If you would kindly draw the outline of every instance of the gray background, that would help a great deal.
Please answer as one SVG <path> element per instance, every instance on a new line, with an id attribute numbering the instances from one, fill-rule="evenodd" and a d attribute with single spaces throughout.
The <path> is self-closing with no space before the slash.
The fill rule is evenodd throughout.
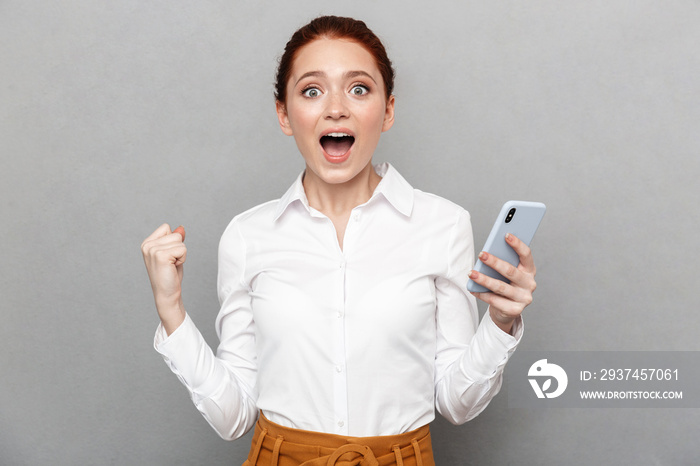
<path id="1" fill-rule="evenodd" d="M 138 245 L 161 222 L 186 225 L 189 252 L 184 283 L 186 307 L 212 346 L 217 342 L 212 326 L 218 307 L 215 290 L 216 250 L 220 234 L 234 214 L 281 195 L 304 166 L 292 139 L 282 135 L 275 118 L 272 91 L 276 61 L 292 31 L 321 12 L 361 17 L 383 38 L 398 72 L 396 125 L 382 138 L 375 161 L 391 161 L 414 186 L 449 198 L 471 211 L 477 244 L 483 242 L 500 205 L 509 198 L 545 201 L 549 210 L 533 244 L 538 268 L 536 302 L 526 310 L 526 330 L 522 350 L 699 350 L 698 256 L 700 147 L 700 3 L 696 1 L 592 1 L 344 2 L 298 1 L 266 5 L 250 1 L 82 1 L 0 0 L 0 237 L 3 251 L 0 263 L 0 463 L 13 465 L 136 464 L 241 464 L 249 447 L 249 436 L 232 443 L 220 440 L 190 403 L 186 392 L 151 347 L 157 318 Z M 512 410 L 503 392 L 479 418 L 457 428 L 438 418 L 433 426 L 437 463 L 442 465 L 485 464 L 692 464 L 698 457 L 698 409 Z"/>

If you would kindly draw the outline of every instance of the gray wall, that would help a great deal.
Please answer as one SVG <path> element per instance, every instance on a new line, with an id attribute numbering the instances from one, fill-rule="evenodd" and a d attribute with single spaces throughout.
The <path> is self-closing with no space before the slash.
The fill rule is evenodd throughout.
<path id="1" fill-rule="evenodd" d="M 274 115 L 272 85 L 277 58 L 292 31 L 320 12 L 361 17 L 384 39 L 397 68 L 397 124 L 383 137 L 375 161 L 391 161 L 414 186 L 449 198 L 471 210 L 477 242 L 482 244 L 501 202 L 512 198 L 544 201 L 549 209 L 534 245 L 538 269 L 537 301 L 526 311 L 523 350 L 699 350 L 698 210 L 700 162 L 700 3 L 696 1 L 625 1 L 367 2 L 280 2 L 272 8 L 249 1 L 45 1 L 7 0 L 0 2 L 0 242 L 3 251 L 0 266 L 0 463 L 13 465 L 136 464 L 240 464 L 248 451 L 250 437 L 231 443 L 220 440 L 192 406 L 184 390 L 151 348 L 157 317 L 138 245 L 161 222 L 186 225 L 189 251 L 184 285 L 186 306 L 212 346 L 217 343 L 212 324 L 218 309 L 215 290 L 216 250 L 220 233 L 236 213 L 282 194 L 304 166 L 292 139 L 281 134 Z M 438 419 L 433 426 L 438 464 L 690 464 L 698 455 L 699 411 L 671 409 L 521 410 L 509 408 L 502 393 L 480 417 L 458 428 Z"/>

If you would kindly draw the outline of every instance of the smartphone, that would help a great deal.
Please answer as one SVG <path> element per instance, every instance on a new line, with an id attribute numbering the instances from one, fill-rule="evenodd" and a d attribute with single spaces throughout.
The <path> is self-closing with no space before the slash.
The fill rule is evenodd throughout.
<path id="1" fill-rule="evenodd" d="M 517 201 L 508 201 L 502 207 L 482 250 L 487 252 L 517 267 L 519 263 L 519 256 L 508 244 L 505 240 L 505 235 L 510 232 L 529 246 L 546 211 L 546 206 L 539 202 Z M 475 266 L 474 270 L 496 279 L 509 283 L 508 279 L 478 260 Z M 474 282 L 470 279 L 466 288 L 472 292 L 490 292 L 490 290 Z"/>

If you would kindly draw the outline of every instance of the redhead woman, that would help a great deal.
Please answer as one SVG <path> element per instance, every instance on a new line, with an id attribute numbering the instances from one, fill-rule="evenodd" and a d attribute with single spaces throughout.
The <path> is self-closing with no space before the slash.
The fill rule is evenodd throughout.
<path id="1" fill-rule="evenodd" d="M 361 21 L 329 16 L 315 19 L 292 35 L 280 62 L 276 86 L 276 112 L 282 132 L 294 138 L 306 168 L 281 197 L 237 215 L 224 232 L 219 245 L 218 291 L 221 308 L 215 322 L 220 344 L 214 354 L 182 306 L 181 281 L 186 254 L 184 229 L 162 225 L 141 245 L 161 322 L 155 337 L 155 347 L 189 391 L 195 406 L 222 438 L 235 439 L 256 427 L 246 465 L 434 465 L 429 427 L 436 410 L 452 423 L 461 424 L 478 415 L 500 389 L 503 369 L 522 336 L 521 312 L 533 299 L 535 267 L 529 248 L 512 235 L 506 239 L 521 257 L 517 268 L 482 252 L 480 259 L 512 280 L 508 286 L 472 271 L 474 251 L 469 213 L 456 204 L 412 187 L 390 164 L 373 165 L 372 158 L 382 133 L 390 129 L 394 121 L 393 70 L 382 43 Z M 480 323 L 475 298 L 465 289 L 469 278 L 495 291 L 476 295 L 490 306 Z"/>

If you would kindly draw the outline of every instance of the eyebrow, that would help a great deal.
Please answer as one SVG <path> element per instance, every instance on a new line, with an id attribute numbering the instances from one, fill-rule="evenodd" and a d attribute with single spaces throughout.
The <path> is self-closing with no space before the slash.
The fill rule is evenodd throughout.
<path id="1" fill-rule="evenodd" d="M 348 79 L 357 77 L 362 76 L 366 77 L 370 79 L 376 84 L 376 80 L 368 73 L 364 71 L 360 70 L 356 70 L 352 71 L 348 71 L 343 74 L 343 78 Z M 295 86 L 302 80 L 308 77 L 320 77 L 324 78 L 328 75 L 322 71 L 310 71 L 305 73 L 296 81 Z"/>

